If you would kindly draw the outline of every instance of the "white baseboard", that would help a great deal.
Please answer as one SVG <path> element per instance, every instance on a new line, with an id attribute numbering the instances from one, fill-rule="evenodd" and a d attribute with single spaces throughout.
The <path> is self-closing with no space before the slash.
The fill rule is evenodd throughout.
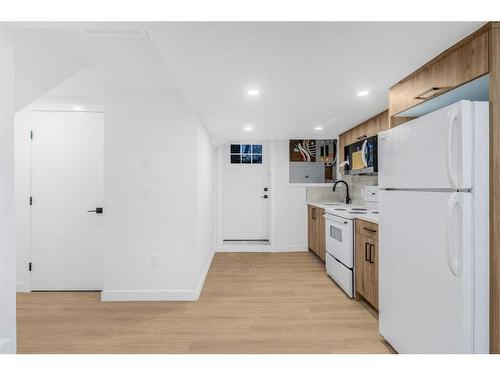
<path id="1" fill-rule="evenodd" d="M 214 253 L 212 253 L 204 268 L 197 286 L 196 289 L 176 290 L 103 290 L 101 293 L 101 301 L 194 301 L 198 300 L 201 294 L 205 280 L 209 270 L 213 257 Z"/>
<path id="2" fill-rule="evenodd" d="M 209 271 L 215 252 L 213 251 L 204 267 L 196 291 L 197 289 L 197 294 L 196 301 L 200 297 L 206 278 L 207 275 Z"/>
<path id="3" fill-rule="evenodd" d="M 16 354 L 16 347 L 15 342 L 16 341 L 11 338 L 1 338 L 0 336 L 0 354 Z"/>
<path id="4" fill-rule="evenodd" d="M 292 247 L 294 246 L 290 246 L 285 248 L 276 250 L 273 252 L 305 252 L 309 251 L 307 246 L 300 246 Z"/>
<path id="5" fill-rule="evenodd" d="M 224 244 L 220 244 L 216 252 L 307 252 L 308 248 L 307 245 L 294 245 L 282 246 L 276 247 L 272 245 L 234 245 L 232 244 L 228 245 Z"/>
<path id="6" fill-rule="evenodd" d="M 16 292 L 21 293 L 27 293 L 31 292 L 31 290 L 27 288 L 27 286 L 22 282 L 18 281 L 17 283 L 16 281 Z"/>
<path id="7" fill-rule="evenodd" d="M 108 301 L 194 301 L 198 299 L 198 295 L 197 291 L 193 289 L 194 290 L 103 290 L 101 293 L 101 301 L 105 302 Z"/>

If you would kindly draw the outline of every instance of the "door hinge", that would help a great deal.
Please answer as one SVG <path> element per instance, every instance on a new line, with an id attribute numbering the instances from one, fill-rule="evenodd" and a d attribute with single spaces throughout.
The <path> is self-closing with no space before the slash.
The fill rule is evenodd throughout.
<path id="1" fill-rule="evenodd" d="M 30 196 L 29 199 L 29 205 L 32 206 L 33 202 L 32 196 Z"/>
<path id="2" fill-rule="evenodd" d="M 29 262 L 28 267 L 28 268 L 31 273 L 32 269 L 32 262 Z"/>
<path id="3" fill-rule="evenodd" d="M 33 131 L 30 131 L 30 139 L 33 140 Z"/>

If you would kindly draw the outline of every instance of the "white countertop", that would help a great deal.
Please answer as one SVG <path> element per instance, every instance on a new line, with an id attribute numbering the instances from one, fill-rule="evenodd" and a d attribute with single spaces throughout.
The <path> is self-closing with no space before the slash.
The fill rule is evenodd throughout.
<path id="1" fill-rule="evenodd" d="M 309 205 L 324 209 L 328 213 L 348 218 L 360 219 L 377 224 L 379 223 L 378 207 L 371 205 L 370 206 L 363 204 L 347 204 L 339 202 L 305 202 Z M 352 208 L 362 209 L 364 211 L 356 212 Z"/>

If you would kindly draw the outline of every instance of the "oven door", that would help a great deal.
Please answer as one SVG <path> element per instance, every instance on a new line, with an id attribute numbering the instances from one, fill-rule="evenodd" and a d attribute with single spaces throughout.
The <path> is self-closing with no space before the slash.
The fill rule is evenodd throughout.
<path id="1" fill-rule="evenodd" d="M 352 269 L 354 260 L 353 241 L 353 221 L 336 216 L 327 214 L 325 216 L 325 221 L 326 251 L 347 267 Z"/>

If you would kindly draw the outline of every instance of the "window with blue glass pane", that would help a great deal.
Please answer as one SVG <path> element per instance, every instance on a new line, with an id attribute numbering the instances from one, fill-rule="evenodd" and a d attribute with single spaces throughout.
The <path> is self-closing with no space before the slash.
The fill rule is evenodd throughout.
<path id="1" fill-rule="evenodd" d="M 250 164 L 252 160 L 252 156 L 247 154 L 245 154 L 241 156 L 242 162 L 242 164 Z"/>
<path id="2" fill-rule="evenodd" d="M 243 144 L 230 144 L 230 164 L 262 164 L 263 157 L 262 154 L 262 145 L 258 144 L 257 145 Z"/>
<path id="3" fill-rule="evenodd" d="M 262 155 L 254 155 L 256 154 L 252 155 L 252 164 L 262 164 Z"/>
<path id="4" fill-rule="evenodd" d="M 262 145 L 252 145 L 252 154 L 262 154 Z"/>
<path id="5" fill-rule="evenodd" d="M 244 154 L 250 154 L 252 149 L 251 145 L 241 145 L 241 153 Z"/>

